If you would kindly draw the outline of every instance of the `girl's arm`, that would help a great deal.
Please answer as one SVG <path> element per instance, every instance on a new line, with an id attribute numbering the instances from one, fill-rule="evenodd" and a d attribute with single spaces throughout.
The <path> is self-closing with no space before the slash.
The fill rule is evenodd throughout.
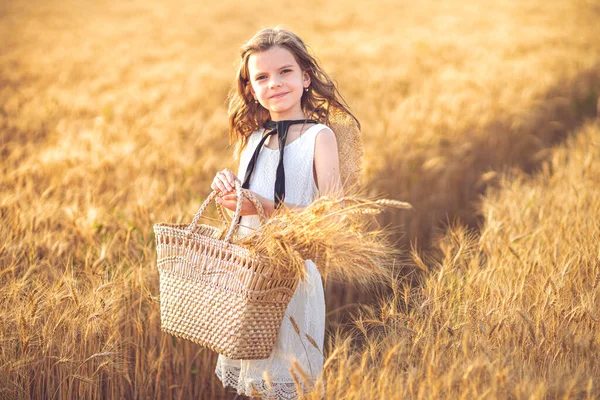
<path id="1" fill-rule="evenodd" d="M 315 146 L 314 163 L 317 186 L 319 189 L 319 196 L 343 196 L 343 189 L 340 174 L 338 149 L 336 137 L 334 133 L 331 129 L 327 128 L 322 130 L 317 134 Z"/>
<path id="2" fill-rule="evenodd" d="M 318 133 L 316 137 L 314 160 L 314 169 L 316 181 L 320 196 L 327 195 L 337 196 L 343 193 L 339 169 L 339 160 L 337 142 L 335 135 L 329 128 L 325 128 Z M 234 211 L 236 206 L 237 198 L 236 193 L 228 193 L 216 200 L 227 209 Z M 268 218 L 275 212 L 274 206 L 276 202 L 253 193 L 261 203 Z M 256 211 L 253 205 L 247 199 L 243 199 L 242 208 L 242 215 L 255 215 Z M 284 207 L 286 208 L 300 211 L 306 207 L 302 206 L 284 203 Z"/>

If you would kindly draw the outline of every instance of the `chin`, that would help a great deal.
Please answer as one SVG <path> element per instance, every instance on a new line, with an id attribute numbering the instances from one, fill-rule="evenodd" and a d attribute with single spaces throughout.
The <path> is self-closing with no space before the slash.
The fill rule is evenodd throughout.
<path id="1" fill-rule="evenodd" d="M 289 111 L 290 111 L 290 107 L 273 106 L 275 107 L 270 107 L 270 109 L 268 109 L 272 112 L 279 113 L 285 113 Z"/>
<path id="2" fill-rule="evenodd" d="M 278 113 L 282 113 L 291 112 L 294 108 L 295 107 L 289 104 L 274 104 L 269 107 L 269 111 Z"/>

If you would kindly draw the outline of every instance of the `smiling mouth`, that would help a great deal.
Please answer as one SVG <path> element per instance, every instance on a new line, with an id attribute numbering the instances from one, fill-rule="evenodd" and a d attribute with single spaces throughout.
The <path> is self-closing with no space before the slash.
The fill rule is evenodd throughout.
<path id="1" fill-rule="evenodd" d="M 273 99 L 274 98 L 279 98 L 284 96 L 288 93 L 282 93 L 278 94 L 270 97 Z"/>

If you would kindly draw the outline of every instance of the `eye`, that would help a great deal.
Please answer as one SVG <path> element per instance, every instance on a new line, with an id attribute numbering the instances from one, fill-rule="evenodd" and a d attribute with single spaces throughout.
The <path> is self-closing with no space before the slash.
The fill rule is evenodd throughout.
<path id="1" fill-rule="evenodd" d="M 265 75 L 261 75 L 257 77 L 256 76 L 256 81 L 259 81 L 265 79 L 266 77 Z"/>
<path id="2" fill-rule="evenodd" d="M 290 69 L 285 69 L 281 71 L 282 74 L 293 71 Z"/>

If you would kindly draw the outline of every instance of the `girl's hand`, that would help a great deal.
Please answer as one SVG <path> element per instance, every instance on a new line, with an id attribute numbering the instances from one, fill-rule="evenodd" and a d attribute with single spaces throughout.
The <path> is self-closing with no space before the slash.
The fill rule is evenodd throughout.
<path id="1" fill-rule="evenodd" d="M 224 169 L 216 174 L 211 185 L 211 189 L 220 192 L 221 194 L 225 194 L 234 191 L 235 187 L 235 181 L 241 182 L 240 181 L 235 174 L 228 169 Z"/>
<path id="2" fill-rule="evenodd" d="M 231 211 L 235 211 L 237 203 L 237 194 L 235 193 L 224 194 L 222 197 L 217 197 L 216 201 L 224 207 Z M 255 206 L 245 197 L 243 197 L 242 202 L 241 215 L 243 216 L 256 215 L 257 213 Z M 252 193 L 264 207 L 265 203 L 265 199 L 253 192 Z"/>

